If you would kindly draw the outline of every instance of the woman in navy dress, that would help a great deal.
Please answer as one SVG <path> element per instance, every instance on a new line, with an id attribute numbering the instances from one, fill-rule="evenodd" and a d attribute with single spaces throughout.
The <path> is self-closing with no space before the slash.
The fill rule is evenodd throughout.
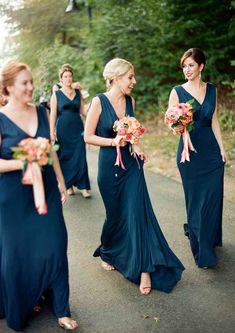
<path id="1" fill-rule="evenodd" d="M 89 192 L 90 186 L 86 156 L 86 149 L 83 135 L 84 133 L 84 128 L 81 116 L 83 113 L 84 108 L 80 90 L 72 88 L 73 80 L 73 71 L 70 65 L 64 64 L 59 72 L 60 80 L 62 84 L 62 88 L 57 90 L 52 96 L 51 101 L 50 124 L 51 139 L 54 143 L 56 137 L 60 147 L 58 153 L 60 163 L 66 186 L 70 195 L 74 194 L 73 186 L 77 187 L 81 192 L 82 196 L 86 198 L 91 197 Z"/>
<path id="2" fill-rule="evenodd" d="M 61 202 L 66 201 L 66 190 L 61 170 L 55 152 L 53 156 L 54 166 L 46 165 L 42 172 L 48 211 L 47 215 L 39 215 L 35 207 L 32 186 L 22 184 L 22 175 L 23 161 L 12 159 L 11 147 L 16 146 L 22 139 L 39 137 L 50 138 L 49 129 L 49 119 L 46 111 L 43 107 L 37 108 L 32 104 L 33 84 L 31 73 L 25 64 L 13 63 L 4 66 L 1 75 L 1 85 L 3 92 L 7 97 L 7 104 L 0 109 L 0 319 L 6 318 L 8 326 L 17 331 L 23 330 L 34 307 L 45 292 L 51 295 L 51 301 L 52 311 L 58 319 L 60 326 L 69 329 L 77 328 L 78 324 L 70 318 L 67 249 L 67 233 L 64 221 Z"/>
<path id="3" fill-rule="evenodd" d="M 188 224 L 186 226 L 188 230 L 191 248 L 196 264 L 202 268 L 212 267 L 216 265 L 218 261 L 214 248 L 217 246 L 222 246 L 222 225 L 223 191 L 224 167 L 226 157 L 217 116 L 217 94 L 216 87 L 212 84 L 201 81 L 201 72 L 205 69 L 206 60 L 203 51 L 197 48 L 192 48 L 185 52 L 181 59 L 181 66 L 187 82 L 182 85 L 174 87 L 170 95 L 169 102 L 169 107 L 179 102 L 185 103 L 194 98 L 194 127 L 190 134 L 191 140 L 196 152 L 190 152 L 190 162 L 180 163 L 183 146 L 182 137 L 178 145 L 177 163 L 181 176 L 184 189 Z"/>
<path id="4" fill-rule="evenodd" d="M 116 147 L 119 143 L 120 139 L 113 130 L 113 125 L 116 120 L 126 116 L 133 116 L 134 100 L 129 96 L 136 82 L 133 65 L 126 60 L 117 58 L 110 61 L 106 66 L 103 73 L 108 85 L 108 92 L 97 95 L 93 100 L 87 116 L 85 128 L 85 139 L 87 143 L 100 146 L 98 173 L 98 183 L 100 191 L 106 210 L 106 217 L 101 236 L 101 244 L 95 252 L 93 256 L 100 256 L 103 269 L 109 270 L 117 269 L 128 279 L 140 285 L 140 292 L 145 295 L 149 294 L 152 287 L 169 293 L 180 279 L 184 267 L 169 247 L 161 231 L 152 208 L 146 185 L 143 169 L 143 164 L 146 157 L 138 145 L 133 145 L 132 149 L 139 156 L 138 161 L 130 154 L 130 145 L 121 146 L 121 154 L 126 170 L 114 165 L 116 158 Z"/>

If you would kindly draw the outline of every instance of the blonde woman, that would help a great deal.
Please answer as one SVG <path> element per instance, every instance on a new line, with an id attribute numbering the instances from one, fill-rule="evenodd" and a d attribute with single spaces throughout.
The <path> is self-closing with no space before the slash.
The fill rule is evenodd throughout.
<path id="1" fill-rule="evenodd" d="M 54 143 L 56 137 L 60 147 L 58 153 L 59 160 L 64 177 L 66 186 L 68 190 L 68 194 L 73 195 L 74 191 L 73 187 L 77 187 L 84 198 L 88 198 L 91 196 L 89 192 L 90 186 L 86 156 L 86 149 L 83 135 L 84 131 L 84 128 L 81 116 L 84 112 L 83 100 L 79 89 L 73 89 L 73 68 L 68 64 L 64 64 L 59 71 L 59 76 L 62 87 L 53 93 L 51 100 L 50 125 L 51 139 Z"/>
<path id="2" fill-rule="evenodd" d="M 169 293 L 180 279 L 184 267 L 170 249 L 160 229 L 152 208 L 145 181 L 143 166 L 146 156 L 139 146 L 135 145 L 131 149 L 138 155 L 138 161 L 131 155 L 129 144 L 121 147 L 121 154 L 126 170 L 114 165 L 116 158 L 116 147 L 119 143 L 121 137 L 115 136 L 113 129 L 113 123 L 125 116 L 133 116 L 134 100 L 130 95 L 136 83 L 133 64 L 123 59 L 115 58 L 106 64 L 103 75 L 108 87 L 108 91 L 99 95 L 93 99 L 87 118 L 85 128 L 85 141 L 90 144 L 100 146 L 98 173 L 98 183 L 106 211 L 106 217 L 101 236 L 101 244 L 95 252 L 93 256 L 100 256 L 102 266 L 105 270 L 112 271 L 116 269 L 122 273 L 126 278 L 138 284 L 141 294 L 148 295 L 152 287 Z"/>

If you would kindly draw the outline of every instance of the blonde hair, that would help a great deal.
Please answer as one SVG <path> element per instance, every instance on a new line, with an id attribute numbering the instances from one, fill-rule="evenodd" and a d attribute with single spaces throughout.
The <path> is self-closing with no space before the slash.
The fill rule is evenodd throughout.
<path id="1" fill-rule="evenodd" d="M 106 82 L 106 85 L 109 90 L 111 86 L 114 78 L 121 76 L 127 73 L 133 66 L 131 63 L 124 59 L 118 58 L 114 58 L 106 64 L 103 72 L 103 76 Z"/>
<path id="2" fill-rule="evenodd" d="M 0 93 L 5 96 L 8 96 L 9 94 L 7 87 L 12 86 L 14 85 L 15 79 L 19 72 L 26 70 L 30 71 L 30 68 L 26 64 L 18 62 L 10 62 L 3 66 L 3 67 L 0 74 L 0 86 L 1 88 Z"/>
<path id="3" fill-rule="evenodd" d="M 72 74 L 73 77 L 73 68 L 69 65 L 71 64 L 63 64 L 60 69 L 59 72 L 59 79 L 61 80 L 62 77 L 64 73 L 68 71 L 69 72 Z"/>

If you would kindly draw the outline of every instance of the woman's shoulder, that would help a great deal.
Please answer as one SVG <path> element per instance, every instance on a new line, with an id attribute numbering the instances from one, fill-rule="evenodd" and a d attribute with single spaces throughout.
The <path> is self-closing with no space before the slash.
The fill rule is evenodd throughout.
<path id="1" fill-rule="evenodd" d="M 102 111 L 102 100 L 101 100 L 99 95 L 101 95 L 99 94 L 95 96 L 94 96 L 91 101 L 90 104 L 88 111 L 89 110 L 91 109 L 94 110 L 96 113 L 97 111 L 100 112 Z"/>
<path id="2" fill-rule="evenodd" d="M 206 83 L 209 88 L 216 90 L 217 88 L 215 84 L 210 82 L 208 82 Z"/>
<path id="3" fill-rule="evenodd" d="M 53 92 L 52 97 L 57 99 L 61 94 L 62 92 L 61 88 L 59 89 L 57 89 L 57 90 Z"/>
<path id="4" fill-rule="evenodd" d="M 182 86 L 183 85 L 177 85 L 173 87 L 172 86 L 171 92 L 170 90 L 169 98 L 175 98 L 173 99 L 177 98 L 182 95 L 184 90 Z"/>
<path id="5" fill-rule="evenodd" d="M 41 105 L 43 104 L 39 104 L 35 106 L 37 111 L 39 114 L 40 115 L 46 115 L 47 117 L 48 111 L 45 106 Z"/>
<path id="6" fill-rule="evenodd" d="M 175 92 L 182 91 L 184 89 L 183 85 L 175 85 L 174 87 L 173 85 L 172 91 L 177 91 Z"/>
<path id="7" fill-rule="evenodd" d="M 216 85 L 210 82 L 206 82 L 206 90 L 208 95 L 215 96 L 217 95 L 217 89 Z"/>
<path id="8" fill-rule="evenodd" d="M 102 93 L 100 93 L 98 94 L 92 98 L 92 102 L 94 102 L 96 104 L 101 104 L 101 102 L 103 98 L 104 94 Z"/>
<path id="9" fill-rule="evenodd" d="M 98 97 L 100 99 L 104 98 L 108 98 L 106 94 L 108 93 L 105 92 L 100 92 L 102 93 L 98 93 L 95 97 Z"/>
<path id="10" fill-rule="evenodd" d="M 75 93 L 80 95 L 81 94 L 81 90 L 78 88 L 74 88 Z"/>

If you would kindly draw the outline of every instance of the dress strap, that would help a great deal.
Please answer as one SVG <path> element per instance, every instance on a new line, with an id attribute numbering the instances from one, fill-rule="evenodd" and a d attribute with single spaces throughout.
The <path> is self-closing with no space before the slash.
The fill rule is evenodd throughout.
<path id="1" fill-rule="evenodd" d="M 107 97 L 102 93 L 98 94 L 97 96 L 100 100 L 101 104 L 102 112 L 107 109 L 110 109 L 111 107 L 111 106 Z"/>
<path id="2" fill-rule="evenodd" d="M 184 91 L 182 87 L 183 86 L 177 85 L 179 86 L 176 86 L 173 88 L 176 92 L 178 96 L 178 97 L 180 101 L 183 96 L 184 92 Z"/>
<path id="3" fill-rule="evenodd" d="M 42 124 L 49 130 L 49 122 L 47 110 L 43 105 L 38 105 L 36 106 L 38 118 L 38 126 L 39 128 L 41 123 Z"/>
<path id="4" fill-rule="evenodd" d="M 2 121 L 2 116 L 0 111 L 0 144 L 1 146 L 1 142 L 3 134 Z"/>

